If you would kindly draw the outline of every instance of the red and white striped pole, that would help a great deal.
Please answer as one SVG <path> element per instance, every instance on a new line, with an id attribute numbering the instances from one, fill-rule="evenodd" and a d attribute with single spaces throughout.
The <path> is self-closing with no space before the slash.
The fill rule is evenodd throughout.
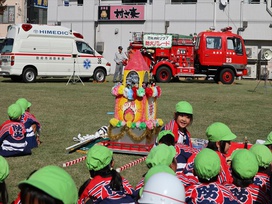
<path id="1" fill-rule="evenodd" d="M 84 156 L 79 158 L 63 163 L 63 167 L 67 167 L 78 163 L 85 160 L 87 156 Z"/>
<path id="2" fill-rule="evenodd" d="M 120 172 L 129 168 L 131 168 L 131 167 L 136 165 L 146 160 L 147 156 L 143 156 L 145 157 L 142 157 L 138 159 L 128 163 L 129 164 L 126 164 L 116 169 L 117 172 Z"/>
<path id="3" fill-rule="evenodd" d="M 145 157 L 142 157 L 126 164 L 116 169 L 117 172 L 120 172 L 127 169 L 132 167 L 146 160 L 147 156 L 143 156 Z M 71 166 L 87 159 L 85 158 L 88 156 L 85 156 L 81 157 L 77 159 L 76 159 L 63 163 L 63 167 L 66 167 Z"/>

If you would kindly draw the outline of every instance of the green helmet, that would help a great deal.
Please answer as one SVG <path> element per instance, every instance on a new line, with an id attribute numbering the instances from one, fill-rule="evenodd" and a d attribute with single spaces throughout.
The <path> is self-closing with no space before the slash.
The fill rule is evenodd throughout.
<path id="1" fill-rule="evenodd" d="M 0 156 L 0 183 L 1 183 L 8 177 L 9 173 L 9 166 L 7 161 L 4 157 Z"/>
<path id="2" fill-rule="evenodd" d="M 108 165 L 109 165 L 112 160 L 113 156 L 113 152 L 111 150 L 104 146 L 100 145 L 95 145 L 91 148 L 90 148 L 87 154 L 86 163 L 88 170 L 92 170 L 97 171 L 102 169 Z"/>
<path id="3" fill-rule="evenodd" d="M 193 112 L 193 109 L 191 105 L 191 104 L 186 101 L 181 101 L 177 103 L 176 106 L 176 112 L 180 113 L 191 114 L 192 116 Z"/>
<path id="4" fill-rule="evenodd" d="M 7 110 L 8 115 L 11 119 L 15 119 L 14 120 L 19 118 L 24 112 L 22 108 L 19 104 L 13 104 L 8 107 L 8 112 Z"/>
<path id="5" fill-rule="evenodd" d="M 78 194 L 77 188 L 71 176 L 63 169 L 57 166 L 55 166 L 49 165 L 42 168 L 35 172 L 27 179 L 19 183 L 19 188 L 23 188 L 21 187 L 25 184 L 27 184 L 37 188 L 51 196 L 56 199 L 60 200 L 65 204 L 77 204 Z"/>
<path id="6" fill-rule="evenodd" d="M 228 126 L 223 123 L 220 122 L 216 122 L 212 124 L 206 129 L 206 135 L 209 141 L 213 142 L 222 141 L 231 141 L 235 139 L 236 137 L 237 136 L 233 133 L 232 132 Z"/>
<path id="7" fill-rule="evenodd" d="M 220 159 L 216 152 L 208 148 L 204 148 L 199 152 L 195 158 L 194 165 L 194 169 L 198 177 L 204 179 L 208 180 L 218 175 L 220 171 Z"/>

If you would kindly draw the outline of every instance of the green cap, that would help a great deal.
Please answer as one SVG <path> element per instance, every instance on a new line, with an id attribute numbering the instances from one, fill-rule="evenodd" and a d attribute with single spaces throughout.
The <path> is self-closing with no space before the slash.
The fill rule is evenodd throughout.
<path id="1" fill-rule="evenodd" d="M 216 152 L 208 148 L 204 148 L 199 152 L 195 158 L 194 163 L 194 169 L 198 177 L 204 179 L 208 180 L 218 175 L 220 171 L 220 159 Z"/>
<path id="2" fill-rule="evenodd" d="M 222 141 L 230 141 L 235 139 L 236 137 L 237 136 L 233 133 L 231 131 L 228 126 L 223 123 L 219 122 L 216 122 L 212 124 L 206 129 L 206 135 L 209 141 L 213 142 Z"/>
<path id="3" fill-rule="evenodd" d="M 146 159 L 146 163 L 149 169 L 150 168 L 159 165 L 164 165 L 169 166 L 172 162 L 176 154 L 176 151 L 174 147 L 172 146 L 168 146 L 164 144 L 159 144 L 159 145 L 151 149 Z"/>
<path id="4" fill-rule="evenodd" d="M 193 109 L 191 105 L 191 104 L 186 101 L 181 101 L 177 103 L 176 106 L 176 112 L 189 114 L 193 114 Z"/>
<path id="5" fill-rule="evenodd" d="M 257 160 L 260 167 L 264 167 L 265 168 L 269 167 L 270 163 L 271 165 L 272 159 L 272 154 L 269 148 L 266 146 L 262 144 L 254 144 L 250 149 L 250 151 L 254 154 L 255 154 Z"/>
<path id="6" fill-rule="evenodd" d="M 8 107 L 8 111 L 6 112 L 8 112 L 8 116 L 12 119 L 18 119 L 23 113 L 24 112 L 22 108 L 19 104 L 13 104 Z"/>
<path id="7" fill-rule="evenodd" d="M 176 175 L 174 171 L 168 166 L 164 165 L 159 165 L 155 166 L 149 169 L 144 178 L 144 183 L 146 183 L 150 177 L 157 173 L 159 173 L 163 172 L 168 173 L 174 175 Z"/>
<path id="8" fill-rule="evenodd" d="M 259 166 L 255 155 L 253 153 L 246 149 L 240 149 L 233 152 L 232 159 L 232 170 L 243 179 L 249 179 L 254 177 L 258 171 Z"/>
<path id="9" fill-rule="evenodd" d="M 170 130 L 162 130 L 163 131 L 160 131 L 158 136 L 157 139 L 158 143 L 159 142 L 163 136 L 170 134 L 171 135 L 174 137 L 175 137 L 172 131 Z"/>
<path id="10" fill-rule="evenodd" d="M 97 171 L 102 169 L 108 165 L 109 165 L 112 160 L 113 154 L 113 153 L 111 150 L 104 146 L 100 145 L 95 145 L 91 148 L 90 148 L 87 154 L 86 163 L 88 169 L 91 170 Z"/>
<path id="11" fill-rule="evenodd" d="M 19 98 L 15 103 L 20 105 L 23 109 L 23 111 L 27 110 L 27 109 L 29 106 L 30 108 L 29 103 L 25 98 Z"/>
<path id="12" fill-rule="evenodd" d="M 8 177 L 9 173 L 9 166 L 7 160 L 2 156 L 0 156 L 0 183 L 1 183 Z"/>
<path id="13" fill-rule="evenodd" d="M 271 145 L 272 143 L 272 130 L 267 137 L 267 139 L 265 143 L 263 144 L 266 145 Z"/>
<path id="14" fill-rule="evenodd" d="M 42 168 L 35 172 L 27 179 L 19 183 L 19 188 L 21 188 L 23 184 L 28 184 L 37 188 L 48 194 L 54 198 L 60 200 L 65 204 L 75 204 L 77 203 L 78 195 L 77 189 L 75 183 L 70 175 L 63 169 L 57 166 L 53 166 L 49 165 Z"/>

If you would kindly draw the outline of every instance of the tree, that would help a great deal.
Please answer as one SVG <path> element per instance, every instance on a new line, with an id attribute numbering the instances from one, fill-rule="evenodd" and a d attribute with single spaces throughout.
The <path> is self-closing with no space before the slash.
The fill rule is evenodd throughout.
<path id="1" fill-rule="evenodd" d="M 0 0 L 0 15 L 4 15 L 3 14 L 7 7 L 8 6 L 4 5 L 6 1 L 7 0 Z"/>

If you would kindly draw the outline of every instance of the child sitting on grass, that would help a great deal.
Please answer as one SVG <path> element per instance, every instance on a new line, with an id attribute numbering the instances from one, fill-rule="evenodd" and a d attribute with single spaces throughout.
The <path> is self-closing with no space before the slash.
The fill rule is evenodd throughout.
<path id="1" fill-rule="evenodd" d="M 26 140 L 26 131 L 23 123 L 19 122 L 21 121 L 21 117 L 23 113 L 23 110 L 20 105 L 16 104 L 13 104 L 8 107 L 8 111 L 9 120 L 5 121 L 0 127 L 0 155 L 5 157 L 16 156 L 28 155 L 31 154 L 31 150 Z"/>
<path id="2" fill-rule="evenodd" d="M 176 111 L 174 114 L 174 119 L 173 119 L 161 129 L 164 130 L 171 130 L 173 133 L 175 137 L 175 143 L 179 143 L 187 145 L 192 147 L 192 143 L 190 134 L 188 130 L 187 129 L 188 126 L 192 124 L 193 120 L 193 109 L 191 105 L 191 104 L 186 101 L 181 101 L 176 104 Z"/>
<path id="3" fill-rule="evenodd" d="M 135 198 L 134 197 L 135 192 L 133 188 L 127 180 L 121 177 L 121 175 L 113 168 L 114 164 L 113 157 L 113 152 L 106 147 L 99 145 L 95 145 L 91 148 L 90 148 L 87 154 L 86 163 L 91 178 L 86 181 L 79 189 L 79 197 L 78 204 L 85 204 L 90 203 L 94 204 L 103 203 L 111 204 L 130 203 L 134 203 Z"/>

